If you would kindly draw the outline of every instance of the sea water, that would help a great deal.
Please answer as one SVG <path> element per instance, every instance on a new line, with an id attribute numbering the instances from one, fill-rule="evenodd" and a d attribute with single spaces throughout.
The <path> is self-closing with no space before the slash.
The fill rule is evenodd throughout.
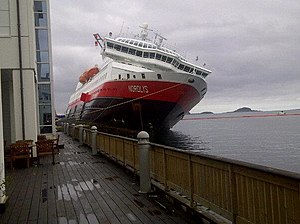
<path id="1" fill-rule="evenodd" d="M 261 112 L 216 114 L 206 115 L 188 115 L 170 130 L 164 133 L 154 140 L 155 142 L 200 153 L 204 153 L 252 163 L 293 172 L 300 173 L 300 110 L 295 110 L 283 114 L 280 112 Z"/>

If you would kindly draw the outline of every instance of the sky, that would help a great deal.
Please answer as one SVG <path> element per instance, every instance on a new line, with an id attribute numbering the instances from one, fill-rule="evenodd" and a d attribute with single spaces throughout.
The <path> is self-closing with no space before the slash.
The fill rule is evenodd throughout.
<path id="1" fill-rule="evenodd" d="M 292 0 L 183 0 L 90 0 L 86 1 L 78 0 L 50 0 L 50 11 L 51 23 L 55 105 L 57 113 L 64 113 L 70 96 L 75 90 L 80 75 L 87 69 L 97 64 L 101 67 L 101 60 L 100 49 L 94 46 L 93 32 L 104 36 L 111 32 L 117 35 L 122 31 L 126 34 L 136 34 L 140 32 L 139 26 L 146 22 L 152 29 L 164 36 L 170 46 L 175 46 L 187 59 L 194 61 L 197 56 L 199 65 L 205 64 L 212 72 L 206 79 L 208 87 L 207 93 L 202 101 L 193 108 L 191 112 L 198 112 L 211 111 L 217 113 L 231 111 L 244 106 L 259 110 L 283 110 L 300 108 L 300 0 Z"/>

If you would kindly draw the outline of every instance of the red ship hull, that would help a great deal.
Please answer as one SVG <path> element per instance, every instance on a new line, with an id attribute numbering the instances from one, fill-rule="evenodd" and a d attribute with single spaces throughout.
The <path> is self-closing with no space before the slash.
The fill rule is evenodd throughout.
<path id="1" fill-rule="evenodd" d="M 162 81 L 132 81 L 118 80 L 104 83 L 88 93 L 80 95 L 81 97 L 70 103 L 68 107 L 68 118 L 71 119 L 104 124 L 111 126 L 115 126 L 138 130 L 157 129 L 168 129 L 172 127 L 202 99 L 203 95 L 196 90 L 192 85 L 187 84 Z"/>

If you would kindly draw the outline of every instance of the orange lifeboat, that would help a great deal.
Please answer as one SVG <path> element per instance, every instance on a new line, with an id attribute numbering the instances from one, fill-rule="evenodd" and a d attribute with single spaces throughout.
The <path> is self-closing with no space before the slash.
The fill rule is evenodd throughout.
<path id="1" fill-rule="evenodd" d="M 99 73 L 100 70 L 99 69 L 96 65 L 95 67 L 93 67 L 90 69 L 86 71 L 79 77 L 79 81 L 83 84 L 85 83 L 91 78 L 98 73 Z"/>

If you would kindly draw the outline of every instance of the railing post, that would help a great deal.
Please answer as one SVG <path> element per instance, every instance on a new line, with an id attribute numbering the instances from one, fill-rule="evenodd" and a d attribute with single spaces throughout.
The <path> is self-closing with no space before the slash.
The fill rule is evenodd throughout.
<path id="1" fill-rule="evenodd" d="M 83 143 L 83 126 L 81 123 L 79 126 L 78 124 L 79 130 L 79 142 L 81 146 Z"/>
<path id="2" fill-rule="evenodd" d="M 69 135 L 69 123 L 67 123 L 66 126 L 66 133 L 68 137 Z"/>
<path id="3" fill-rule="evenodd" d="M 139 193 L 149 193 L 151 190 L 150 168 L 149 155 L 150 146 L 149 141 L 149 135 L 147 132 L 143 131 L 142 131 L 137 134 L 138 141 L 139 157 L 139 161 L 140 181 L 140 188 Z"/>
<path id="4" fill-rule="evenodd" d="M 73 122 L 72 126 L 71 135 L 73 140 L 75 140 L 75 125 Z"/>
<path id="5" fill-rule="evenodd" d="M 92 151 L 92 155 L 97 155 L 96 141 L 97 139 L 97 128 L 96 126 L 92 126 L 91 129 L 91 136 L 92 134 L 91 138 L 92 137 L 91 141 Z"/>

